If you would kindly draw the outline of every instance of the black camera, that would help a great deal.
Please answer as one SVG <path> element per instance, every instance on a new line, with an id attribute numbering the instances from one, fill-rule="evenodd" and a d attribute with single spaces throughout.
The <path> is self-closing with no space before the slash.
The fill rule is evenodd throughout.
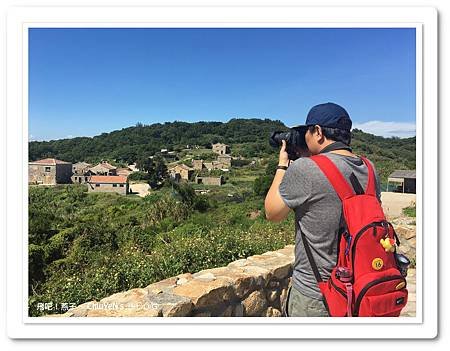
<path id="1" fill-rule="evenodd" d="M 269 141 L 270 145 L 275 148 L 279 148 L 282 144 L 282 140 L 286 140 L 286 151 L 288 154 L 290 160 L 295 160 L 302 156 L 301 155 L 309 152 L 305 139 L 307 127 L 297 127 L 293 128 L 286 132 L 279 132 L 281 131 L 272 132 Z"/>

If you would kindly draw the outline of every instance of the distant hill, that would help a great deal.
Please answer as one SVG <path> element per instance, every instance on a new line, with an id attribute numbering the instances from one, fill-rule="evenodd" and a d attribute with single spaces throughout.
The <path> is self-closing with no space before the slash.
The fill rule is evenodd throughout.
<path id="1" fill-rule="evenodd" d="M 81 137 L 40 142 L 36 141 L 29 142 L 29 161 L 50 157 L 54 157 L 65 161 L 74 162 L 83 161 L 95 163 L 103 159 L 115 160 L 116 162 L 131 163 L 154 154 L 164 148 L 169 150 L 180 151 L 188 145 L 210 148 L 212 143 L 222 142 L 228 144 L 245 157 L 274 157 L 278 153 L 267 143 L 271 131 L 289 130 L 281 121 L 266 119 L 232 119 L 227 122 L 198 122 L 194 123 L 180 122 L 170 122 L 147 125 L 138 124 L 134 126 L 92 137 Z M 415 169 L 415 149 L 416 141 L 415 137 L 402 139 L 398 138 L 385 138 L 369 134 L 354 128 L 352 146 L 357 154 L 365 155 L 375 162 L 378 171 L 383 179 L 395 169 Z"/>

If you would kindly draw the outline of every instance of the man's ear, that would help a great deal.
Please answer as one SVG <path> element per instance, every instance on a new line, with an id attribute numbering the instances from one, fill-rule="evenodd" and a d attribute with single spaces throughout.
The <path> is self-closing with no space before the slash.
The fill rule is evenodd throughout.
<path id="1" fill-rule="evenodd" d="M 317 125 L 314 127 L 316 128 L 315 132 L 317 136 L 317 139 L 319 143 L 322 143 L 324 140 L 323 132 L 322 131 L 321 126 Z"/>

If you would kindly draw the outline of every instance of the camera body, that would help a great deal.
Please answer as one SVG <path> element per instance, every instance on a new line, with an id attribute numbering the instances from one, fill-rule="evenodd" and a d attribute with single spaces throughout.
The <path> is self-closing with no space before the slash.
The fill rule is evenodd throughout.
<path id="1" fill-rule="evenodd" d="M 275 148 L 279 148 L 282 144 L 282 140 L 286 140 L 286 151 L 288 154 L 290 160 L 295 160 L 299 158 L 303 154 L 307 154 L 309 153 L 305 138 L 307 127 L 295 127 L 286 132 L 278 131 L 272 132 L 269 141 L 270 145 Z"/>

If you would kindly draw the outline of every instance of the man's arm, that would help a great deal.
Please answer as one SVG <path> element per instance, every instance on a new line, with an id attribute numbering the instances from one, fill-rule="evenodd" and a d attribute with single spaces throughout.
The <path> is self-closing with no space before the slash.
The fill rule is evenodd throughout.
<path id="1" fill-rule="evenodd" d="M 266 196 L 265 201 L 265 209 L 266 217 L 269 221 L 278 222 L 282 221 L 288 216 L 290 208 L 286 205 L 281 196 L 279 192 L 279 187 L 286 171 L 281 169 L 277 169 L 271 186 Z M 285 151 L 286 143 L 283 139 L 280 154 L 279 161 L 278 165 L 287 166 L 289 165 L 289 160 L 287 152 Z"/>

